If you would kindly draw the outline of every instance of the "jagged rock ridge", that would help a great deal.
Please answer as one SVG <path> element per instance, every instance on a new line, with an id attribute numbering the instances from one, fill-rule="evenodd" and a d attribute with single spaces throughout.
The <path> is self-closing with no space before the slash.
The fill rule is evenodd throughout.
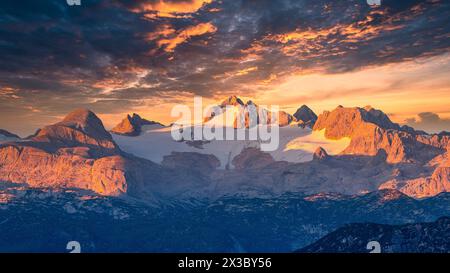
<path id="1" fill-rule="evenodd" d="M 381 111 L 371 107 L 359 108 L 345 108 L 341 106 L 330 112 L 326 111 L 320 115 L 313 130 L 325 130 L 325 137 L 332 139 L 339 139 L 343 137 L 351 138 L 350 144 L 341 154 L 346 155 L 369 156 L 385 159 L 388 164 L 411 164 L 424 171 L 421 176 L 412 179 L 403 176 L 401 172 L 395 174 L 393 178 L 380 185 L 380 188 L 386 188 L 397 189 L 409 195 L 417 197 L 426 197 L 450 190 L 449 176 L 448 153 L 450 138 L 447 134 L 439 134 L 429 135 L 405 126 L 401 127 L 390 120 L 388 116 Z"/>
<path id="2" fill-rule="evenodd" d="M 230 96 L 212 110 L 210 114 L 204 118 L 204 123 L 208 122 L 225 112 L 227 107 L 235 107 L 237 110 L 236 116 L 234 117 L 233 128 L 248 128 L 255 125 L 260 124 L 268 124 L 277 123 L 281 127 L 289 125 L 289 124 L 296 119 L 291 115 L 283 111 L 278 111 L 276 114 L 264 108 L 260 107 L 251 100 L 244 104 L 242 100 L 236 96 Z M 255 116 L 253 117 L 250 116 L 250 112 L 255 112 Z"/>
<path id="3" fill-rule="evenodd" d="M 185 186 L 189 187 L 202 180 L 195 176 L 178 172 L 168 171 L 160 166 L 147 160 L 137 158 L 122 152 L 105 129 L 101 121 L 92 111 L 80 109 L 71 113 L 62 121 L 44 128 L 28 141 L 22 142 L 12 142 L 0 145 L 0 181 L 19 183 L 25 183 L 33 187 L 72 188 L 86 189 L 104 195 L 116 195 L 127 194 L 138 197 L 151 198 L 155 192 L 164 189 L 163 185 L 167 186 L 184 176 L 188 181 Z"/>
<path id="4" fill-rule="evenodd" d="M 318 117 L 317 116 L 308 106 L 304 105 L 303 105 L 295 112 L 294 116 L 299 126 L 304 127 L 302 128 L 306 127 L 313 128 L 316 122 Z"/>
<path id="5" fill-rule="evenodd" d="M 144 119 L 141 118 L 138 114 L 134 113 L 133 114 L 132 116 L 129 115 L 125 118 L 111 130 L 112 133 L 120 135 L 133 136 L 137 136 L 141 133 L 142 127 L 142 126 L 149 125 L 158 125 L 163 126 L 161 123 Z"/>
<path id="6" fill-rule="evenodd" d="M 343 154 L 376 156 L 381 150 L 387 154 L 387 162 L 392 163 L 413 162 L 411 161 L 426 162 L 445 151 L 441 148 L 448 145 L 449 138 L 445 136 L 431 136 L 418 134 L 418 132 L 403 128 L 393 122 L 382 112 L 371 107 L 359 108 L 345 108 L 341 106 L 330 112 L 326 111 L 320 115 L 313 129 L 316 130 L 325 130 L 325 136 L 330 139 L 339 139 L 345 137 L 351 138 L 351 143 L 343 152 Z"/>

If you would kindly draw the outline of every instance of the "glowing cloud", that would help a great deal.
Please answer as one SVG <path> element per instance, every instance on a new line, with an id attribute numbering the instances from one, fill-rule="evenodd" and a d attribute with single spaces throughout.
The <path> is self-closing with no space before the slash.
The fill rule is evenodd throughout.
<path id="1" fill-rule="evenodd" d="M 258 69 L 258 67 L 251 67 L 237 71 L 235 75 L 237 76 L 241 76 L 249 74 L 250 72 L 257 71 Z"/>
<path id="2" fill-rule="evenodd" d="M 192 37 L 196 36 L 200 36 L 209 33 L 214 33 L 218 30 L 212 23 L 208 22 L 209 23 L 203 23 L 193 26 L 187 28 L 179 32 L 172 38 L 162 39 L 157 42 L 159 47 L 163 47 L 165 46 L 164 50 L 168 52 L 173 52 L 178 45 L 183 43 L 188 40 Z"/>
<path id="3" fill-rule="evenodd" d="M 280 47 L 280 51 L 289 56 L 293 56 L 299 54 L 299 52 L 308 53 L 310 57 L 312 52 L 316 52 L 318 55 L 340 55 L 344 52 L 338 52 L 337 47 L 330 51 L 323 44 L 333 43 L 337 39 L 344 43 L 355 43 L 363 41 L 367 41 L 377 37 L 382 33 L 402 29 L 404 26 L 400 24 L 396 24 L 394 20 L 387 20 L 380 24 L 376 25 L 376 16 L 383 15 L 383 11 L 372 11 L 363 19 L 350 24 L 338 24 L 332 27 L 317 29 L 312 28 L 304 29 L 300 29 L 290 32 L 278 34 L 269 34 L 261 41 L 259 47 L 265 46 L 274 47 L 270 42 L 276 42 Z M 257 47 L 257 45 L 252 46 Z"/>
<path id="4" fill-rule="evenodd" d="M 150 14 L 154 14 L 158 17 L 178 17 L 178 14 L 184 14 L 193 13 L 199 10 L 203 5 L 208 4 L 212 2 L 212 0 L 186 0 L 176 1 L 157 0 L 159 1 L 146 2 L 142 3 L 137 7 L 132 9 L 133 12 L 150 12 Z"/>

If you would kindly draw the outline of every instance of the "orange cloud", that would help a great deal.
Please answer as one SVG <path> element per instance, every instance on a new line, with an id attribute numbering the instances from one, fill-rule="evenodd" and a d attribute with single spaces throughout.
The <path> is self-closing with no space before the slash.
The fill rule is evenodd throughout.
<path id="1" fill-rule="evenodd" d="M 283 110 L 295 111 L 300 104 L 307 104 L 319 114 L 324 110 L 334 109 L 337 105 L 352 106 L 363 106 L 369 104 L 386 112 L 394 114 L 393 119 L 397 122 L 403 123 L 406 118 L 414 117 L 418 112 L 433 112 L 437 114 L 443 119 L 450 119 L 449 105 L 450 101 L 450 88 L 448 76 L 448 69 L 450 62 L 450 54 L 427 58 L 422 58 L 399 63 L 365 67 L 361 70 L 337 74 L 327 74 L 320 71 L 304 74 L 287 76 L 272 83 L 264 89 L 257 89 L 257 86 L 253 87 L 257 92 L 258 101 L 263 104 L 279 104 Z"/>
<path id="2" fill-rule="evenodd" d="M 202 23 L 195 26 L 192 26 L 180 31 L 174 36 L 170 38 L 164 39 L 159 40 L 157 43 L 159 47 L 165 47 L 164 50 L 168 52 L 173 52 L 178 45 L 183 43 L 192 37 L 196 36 L 200 36 L 209 33 L 214 33 L 218 30 L 212 23 L 208 22 L 209 23 Z"/>
<path id="3" fill-rule="evenodd" d="M 265 85 L 269 85 L 270 84 L 274 81 L 277 80 L 278 76 L 275 74 L 270 74 L 270 76 L 266 79 L 261 81 L 261 84 Z"/>
<path id="4" fill-rule="evenodd" d="M 244 69 L 243 69 L 236 72 L 235 76 L 241 76 L 246 75 L 253 71 L 257 71 L 258 69 L 258 67 L 252 67 Z"/>
<path id="5" fill-rule="evenodd" d="M 373 11 L 362 20 L 347 25 L 343 24 L 339 24 L 328 28 L 316 29 L 311 28 L 304 30 L 298 29 L 292 32 L 280 34 L 270 34 L 260 41 L 256 42 L 263 45 L 267 42 L 275 42 L 280 45 L 280 49 L 285 55 L 290 56 L 301 54 L 307 54 L 311 58 L 314 51 L 318 56 L 329 55 L 338 55 L 342 53 L 332 50 L 326 49 L 324 43 L 331 44 L 337 41 L 351 43 L 370 40 L 378 36 L 383 32 L 389 32 L 403 28 L 403 25 L 396 24 L 396 18 L 391 18 L 383 23 L 378 25 L 373 24 L 377 17 L 374 15 L 379 15 L 383 11 Z M 257 47 L 255 44 L 251 46 Z M 335 37 L 339 37 L 337 40 Z"/>
<path id="6" fill-rule="evenodd" d="M 148 42 L 149 41 L 155 40 L 162 36 L 163 37 L 167 37 L 175 33 L 177 31 L 174 29 L 169 25 L 166 24 L 159 27 L 157 28 L 155 32 L 148 33 L 145 38 Z"/>
<path id="7" fill-rule="evenodd" d="M 0 97 L 17 99 L 20 98 L 20 97 L 16 95 L 17 90 L 13 88 L 8 86 L 3 86 L 5 87 L 0 86 Z"/>
<path id="8" fill-rule="evenodd" d="M 140 4 L 137 8 L 132 9 L 133 12 L 151 12 L 147 17 L 156 14 L 156 17 L 177 17 L 177 14 L 182 14 L 193 13 L 199 10 L 203 5 L 211 3 L 214 0 L 187 0 L 175 2 L 168 1 L 160 0 L 155 2 L 149 3 L 145 3 Z"/>
<path id="9" fill-rule="evenodd" d="M 319 38 L 322 37 L 326 37 L 332 34 L 336 34 L 340 26 L 336 26 L 328 29 L 314 30 L 309 30 L 303 31 L 297 30 L 293 32 L 277 35 L 269 38 L 280 43 L 285 44 L 292 41 L 310 40 L 314 40 Z"/>

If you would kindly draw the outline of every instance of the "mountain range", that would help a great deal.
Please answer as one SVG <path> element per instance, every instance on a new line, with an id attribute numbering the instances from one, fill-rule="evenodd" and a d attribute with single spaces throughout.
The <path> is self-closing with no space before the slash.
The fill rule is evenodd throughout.
<path id="1" fill-rule="evenodd" d="M 140 134 L 142 129 L 142 126 L 149 125 L 156 125 L 165 126 L 160 123 L 143 119 L 137 114 L 133 112 L 132 116 L 129 115 L 125 118 L 111 130 L 112 133 L 121 135 L 130 136 L 136 136 Z"/>
<path id="2" fill-rule="evenodd" d="M 290 122 L 298 121 L 297 117 L 302 117 L 301 124 L 308 123 L 313 125 L 312 130 L 288 124 L 281 128 L 280 138 L 286 140 L 274 154 L 259 151 L 257 142 L 228 142 L 229 147 L 222 147 L 220 140 L 213 143 L 178 143 L 169 137 L 171 128 L 156 122 L 143 119 L 138 115 L 128 116 L 111 131 L 113 135 L 106 131 L 100 119 L 91 111 L 80 109 L 69 114 L 60 122 L 40 129 L 36 135 L 26 140 L 2 143 L 0 147 L 0 179 L 7 182 L 24 183 L 34 187 L 70 187 L 91 190 L 100 194 L 113 195 L 129 194 L 133 196 L 174 195 L 187 191 L 196 193 L 207 191 L 214 195 L 228 194 L 246 187 L 264 191 L 271 190 L 279 193 L 293 191 L 308 193 L 333 192 L 348 194 L 358 194 L 379 189 L 395 189 L 414 197 L 432 196 L 450 190 L 449 133 L 429 135 L 391 122 L 387 115 L 370 107 L 360 108 L 345 108 L 340 106 L 330 112 L 326 111 L 317 117 L 308 107 L 301 106 Z M 348 146 L 338 153 L 330 155 L 322 145 L 343 139 L 349 139 Z M 244 104 L 238 97 L 230 97 L 220 105 Z M 321 132 L 325 138 L 315 142 L 304 138 Z M 168 148 L 172 145 L 180 145 L 163 151 L 155 161 L 158 147 Z M 157 131 L 159 136 L 166 135 L 165 139 L 154 139 L 153 131 Z M 299 147 L 288 150 L 293 142 L 300 143 Z M 179 176 L 190 178 L 177 182 Z M 304 147 L 305 143 L 310 143 L 310 151 Z M 165 182 L 172 187 L 163 186 Z"/>
<path id="3" fill-rule="evenodd" d="M 293 116 L 283 111 L 279 111 L 275 112 L 267 109 L 256 104 L 251 100 L 244 104 L 242 100 L 236 96 L 230 96 L 212 109 L 209 110 L 210 114 L 203 119 L 205 124 L 211 123 L 212 120 L 216 121 L 220 120 L 219 124 L 224 125 L 223 117 L 227 111 L 233 111 L 233 128 L 248 128 L 258 124 L 271 124 L 275 123 L 282 127 L 290 124 L 296 120 Z M 254 117 L 250 116 L 254 113 Z"/>
<path id="4" fill-rule="evenodd" d="M 74 236 L 85 241 L 90 251 L 163 251 L 218 251 L 289 252 L 303 248 L 345 224 L 372 222 L 377 224 L 396 225 L 435 221 L 440 217 L 449 216 L 448 193 L 450 189 L 449 133 L 430 134 L 393 123 L 386 114 L 369 106 L 349 108 L 340 106 L 317 116 L 309 107 L 303 105 L 292 115 L 285 112 L 274 113 L 261 108 L 259 112 L 270 119 L 276 114 L 280 125 L 280 148 L 272 152 L 261 152 L 259 141 L 182 140 L 176 142 L 171 136 L 171 127 L 142 118 L 138 114 L 128 115 L 109 132 L 94 113 L 85 109 L 74 110 L 61 121 L 38 130 L 33 136 L 23 139 L 6 131 L 0 131 L 0 205 L 1 225 L 9 230 L 19 230 L 25 237 L 0 236 L 6 246 L 10 237 L 17 240 L 16 248 L 2 250 L 22 251 L 29 247 L 37 251 L 59 251 L 60 242 Z M 374 238 L 375 234 L 395 234 L 397 227 L 366 226 L 368 234 L 358 233 L 362 227 L 355 225 L 355 234 L 351 229 L 338 230 L 306 251 L 359 251 L 364 242 L 343 246 L 333 243 L 324 248 L 320 242 L 336 242 L 349 234 L 362 238 Z M 216 122 L 229 107 L 260 107 L 251 101 L 245 103 L 235 95 L 218 104 L 218 110 L 204 120 L 204 124 Z M 423 251 L 442 251 L 442 246 L 433 245 Z M 404 240 L 410 250 L 418 245 L 408 241 Z M 123 247 L 114 247 L 113 240 L 122 241 Z M 402 247 L 391 247 L 391 251 L 403 251 Z M 24 240 L 32 234 L 38 234 L 30 241 Z M 122 232 L 133 227 L 134 234 Z M 80 222 L 73 227 L 68 225 L 75 220 Z M 135 245 L 139 238 L 144 241 L 140 246 Z M 59 218 L 58 226 L 49 225 Z M 144 234 L 150 229 L 155 237 Z M 245 115 L 245 127 L 251 124 Z M 394 237 L 380 237 L 387 242 Z M 423 237 L 427 244 L 431 245 L 427 237 Z M 97 225 L 91 219 L 100 219 Z M 443 219 L 435 225 L 441 227 Z M 402 227 L 400 233 L 409 231 Z"/>

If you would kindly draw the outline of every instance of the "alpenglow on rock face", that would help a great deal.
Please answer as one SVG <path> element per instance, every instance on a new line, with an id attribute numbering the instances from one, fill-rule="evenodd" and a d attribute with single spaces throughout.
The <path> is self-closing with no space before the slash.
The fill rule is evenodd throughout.
<path id="1" fill-rule="evenodd" d="M 199 179 L 192 175 L 169 171 L 150 161 L 138 158 L 122 152 L 105 129 L 101 121 L 92 111 L 80 109 L 72 112 L 61 122 L 46 127 L 40 130 L 37 135 L 24 142 L 10 142 L 0 145 L 0 181 L 27 184 L 32 187 L 67 188 L 75 188 L 89 190 L 104 195 L 115 195 L 127 194 L 132 196 L 149 198 L 159 190 L 164 189 L 163 185 L 167 186 L 183 177 L 187 179 L 186 187 L 189 187 Z"/>
<path id="2" fill-rule="evenodd" d="M 159 132 L 146 134 L 154 129 L 148 128 L 146 133 L 137 138 L 125 136 L 112 136 L 103 126 L 102 122 L 94 113 L 83 109 L 74 111 L 60 122 L 43 128 L 32 137 L 15 142 L 8 141 L 0 145 L 0 181 L 22 183 L 35 187 L 81 188 L 105 195 L 118 195 L 125 194 L 136 197 L 169 196 L 197 194 L 212 195 L 233 194 L 240 191 L 252 189 L 265 192 L 300 192 L 310 194 L 322 192 L 336 192 L 348 194 L 361 194 L 379 189 L 396 189 L 410 196 L 422 198 L 450 191 L 448 156 L 449 134 L 428 135 L 407 131 L 392 122 L 380 111 L 369 108 L 339 108 L 331 112 L 326 112 L 319 117 L 314 129 L 321 131 L 316 133 L 350 137 L 350 144 L 340 155 L 321 148 L 323 142 L 314 142 L 317 147 L 310 160 L 295 163 L 285 160 L 287 151 L 281 150 L 271 154 L 263 153 L 257 149 L 257 145 L 245 143 L 234 152 L 228 150 L 231 143 L 220 143 L 228 146 L 216 145 L 213 150 L 206 150 L 219 143 L 205 143 L 197 147 L 174 141 L 169 134 L 163 135 Z M 162 164 L 153 163 L 146 155 L 165 145 L 173 145 L 162 161 L 154 161 Z M 310 130 L 287 126 L 284 130 L 284 136 L 295 137 L 297 133 L 311 134 Z M 140 143 L 151 143 L 151 148 L 140 154 L 126 148 L 134 145 L 140 149 Z M 124 142 L 119 142 L 125 152 L 115 143 L 120 139 Z M 231 98 L 230 103 L 240 103 Z M 219 156 L 210 151 L 219 151 Z M 151 142 L 138 142 L 143 139 Z"/>
<path id="3" fill-rule="evenodd" d="M 134 113 L 133 114 L 132 116 L 129 115 L 125 118 L 117 125 L 111 130 L 112 133 L 120 135 L 131 136 L 137 136 L 141 133 L 142 127 L 142 126 L 149 125 L 159 125 L 163 126 L 163 125 L 157 122 L 144 119 L 141 118 L 138 114 Z"/>
<path id="4" fill-rule="evenodd" d="M 421 136 L 418 132 L 407 130 L 392 122 L 382 111 L 374 109 L 368 106 L 364 108 L 345 108 L 340 106 L 331 112 L 327 111 L 320 115 L 313 129 L 319 131 L 325 129 L 325 136 L 330 139 L 339 139 L 345 137 L 351 138 L 351 143 L 343 152 L 343 154 L 362 155 L 374 156 L 381 152 L 385 153 L 387 162 L 391 163 L 412 162 L 412 161 L 425 162 L 445 151 L 442 148 L 443 142 L 447 143 L 449 138 L 441 137 L 433 143 L 429 138 Z"/>
<path id="5" fill-rule="evenodd" d="M 88 110 L 80 109 L 72 112 L 61 122 L 46 127 L 40 130 L 37 135 L 25 142 L 8 143 L 0 146 L 0 180 L 27 184 L 34 187 L 71 187 L 91 190 L 103 194 L 118 194 L 127 190 L 124 173 L 125 161 L 120 155 L 120 151 L 98 117 Z"/>
<path id="6" fill-rule="evenodd" d="M 444 192 L 450 192 L 450 154 L 448 151 L 444 154 L 438 156 L 429 162 L 426 167 L 430 168 L 434 168 L 430 176 L 426 176 L 426 175 L 405 181 L 403 181 L 400 179 L 396 179 L 388 181 L 380 186 L 380 189 L 392 189 L 399 190 L 408 195 L 418 197 L 424 197 L 433 196 L 439 193 Z"/>
<path id="7" fill-rule="evenodd" d="M 408 127 L 401 127 L 393 122 L 382 112 L 369 107 L 361 108 L 345 108 L 341 106 L 330 112 L 326 111 L 320 115 L 313 130 L 325 130 L 325 137 L 332 139 L 339 139 L 345 137 L 351 138 L 350 145 L 340 154 L 349 155 L 366 156 L 385 160 L 391 166 L 399 164 L 399 168 L 405 171 L 393 172 L 392 177 L 380 185 L 380 189 L 397 189 L 411 196 L 420 197 L 432 196 L 442 192 L 450 191 L 448 159 L 448 150 L 450 138 L 447 134 L 439 134 L 429 135 L 423 132 L 416 131 Z M 422 174 L 413 176 L 407 175 L 414 169 L 422 170 Z"/>
<path id="8" fill-rule="evenodd" d="M 120 155 L 120 150 L 114 142 L 110 134 L 105 130 L 101 121 L 93 112 L 83 109 L 79 109 L 72 112 L 61 122 L 43 128 L 33 137 L 29 141 L 23 142 L 8 143 L 0 146 L 0 180 L 27 184 L 34 187 L 61 187 L 68 188 L 72 187 L 90 190 L 101 194 L 116 195 L 127 191 L 127 185 L 125 175 L 125 171 L 127 163 L 125 158 Z"/>
<path id="9" fill-rule="evenodd" d="M 81 146 L 91 147 L 100 150 L 109 150 L 109 154 L 119 149 L 114 142 L 111 136 L 105 129 L 101 120 L 92 112 L 86 109 L 77 109 L 68 114 L 62 121 L 55 124 L 44 127 L 35 136 L 30 139 L 34 142 L 43 143 L 47 143 L 46 147 L 52 145 L 55 147 L 66 146 L 72 147 Z"/>
<path id="10" fill-rule="evenodd" d="M 230 96 L 217 106 L 213 109 L 212 113 L 204 118 L 204 122 L 206 123 L 218 118 L 223 120 L 224 116 L 222 115 L 226 113 L 227 107 L 231 107 L 235 109 L 233 127 L 236 128 L 248 128 L 257 124 L 271 124 L 276 122 L 279 126 L 283 127 L 288 125 L 296 119 L 291 115 L 283 111 L 273 112 L 269 111 L 269 110 L 259 106 L 250 100 L 245 104 L 241 99 L 236 96 Z M 251 120 L 249 112 L 255 111 L 256 115 L 255 120 Z"/>

